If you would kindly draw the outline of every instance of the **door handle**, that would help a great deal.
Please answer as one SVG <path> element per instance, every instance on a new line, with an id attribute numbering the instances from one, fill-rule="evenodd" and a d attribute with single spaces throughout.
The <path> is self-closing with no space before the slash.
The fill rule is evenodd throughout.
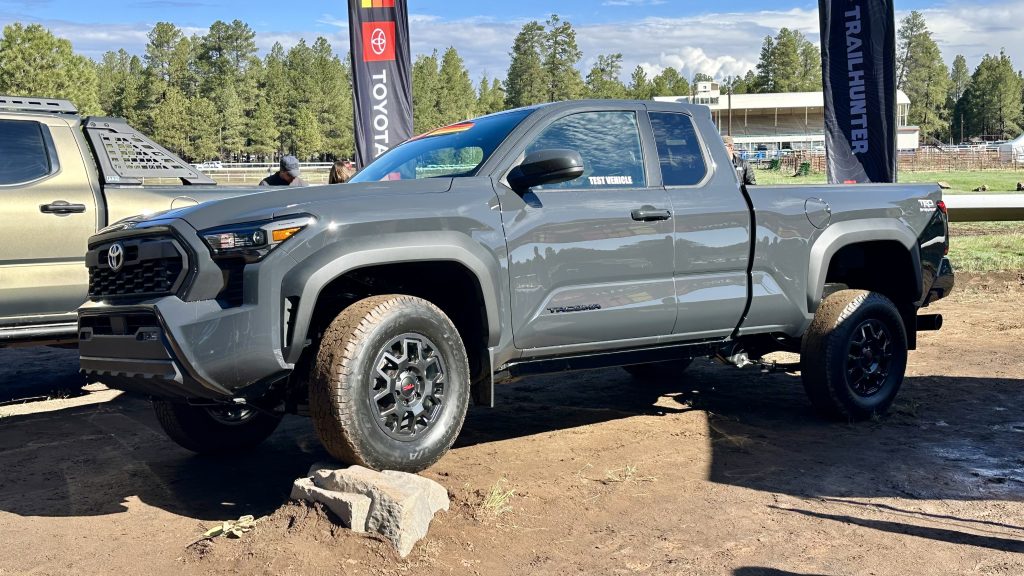
<path id="1" fill-rule="evenodd" d="M 40 212 L 45 213 L 59 215 L 65 215 L 75 213 L 84 213 L 86 210 L 86 205 L 82 204 L 73 204 L 62 200 L 58 200 L 48 204 L 40 205 Z"/>
<path id="2" fill-rule="evenodd" d="M 638 221 L 656 221 L 667 220 L 671 218 L 671 211 L 667 209 L 660 209 L 649 206 L 645 206 L 640 208 L 632 210 L 631 215 L 632 219 Z"/>

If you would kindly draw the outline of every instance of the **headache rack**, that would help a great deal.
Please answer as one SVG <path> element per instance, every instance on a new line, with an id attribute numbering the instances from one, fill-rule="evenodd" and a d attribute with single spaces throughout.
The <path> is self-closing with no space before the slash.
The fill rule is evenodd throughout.
<path id="1" fill-rule="evenodd" d="M 144 178 L 178 178 L 184 184 L 217 185 L 214 180 L 200 172 L 180 158 L 131 127 L 124 119 L 112 117 L 88 117 L 83 122 L 84 129 L 101 170 L 105 184 L 122 185 L 141 185 Z"/>
<path id="2" fill-rule="evenodd" d="M 8 111 L 31 112 L 46 112 L 70 114 L 77 114 L 78 111 L 74 104 L 67 100 L 0 95 L 0 110 Z"/>

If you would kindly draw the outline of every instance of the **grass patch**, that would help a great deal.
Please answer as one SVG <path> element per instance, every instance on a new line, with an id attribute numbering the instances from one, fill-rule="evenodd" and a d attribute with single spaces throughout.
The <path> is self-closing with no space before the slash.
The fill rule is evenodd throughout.
<path id="1" fill-rule="evenodd" d="M 899 181 L 903 183 L 934 183 L 940 181 L 948 183 L 952 188 L 944 193 L 973 193 L 972 190 L 984 184 L 989 188 L 988 193 L 1012 193 L 1016 191 L 1016 182 L 1024 182 L 1024 170 L 979 170 L 977 171 L 935 171 L 913 172 L 905 171 L 899 173 Z M 783 169 L 776 171 L 757 169 L 756 176 L 758 183 L 764 185 L 810 185 L 827 183 L 825 172 L 815 172 L 805 176 L 794 176 Z"/>
<path id="2" fill-rule="evenodd" d="M 1024 231 L 1013 233 L 1000 233 L 983 235 L 959 236 L 952 234 L 949 257 L 955 270 L 966 272 L 987 272 L 1024 270 Z"/>
<path id="3" fill-rule="evenodd" d="M 494 483 L 485 494 L 482 495 L 482 499 L 478 506 L 479 512 L 483 515 L 496 518 L 510 511 L 511 510 L 510 501 L 515 495 L 514 489 L 505 490 L 506 481 L 503 477 Z"/>
<path id="4" fill-rule="evenodd" d="M 657 479 L 651 476 L 647 476 L 639 474 L 637 466 L 628 464 L 622 468 L 606 471 L 606 477 L 602 482 L 606 484 L 613 483 L 629 483 L 652 482 Z"/>

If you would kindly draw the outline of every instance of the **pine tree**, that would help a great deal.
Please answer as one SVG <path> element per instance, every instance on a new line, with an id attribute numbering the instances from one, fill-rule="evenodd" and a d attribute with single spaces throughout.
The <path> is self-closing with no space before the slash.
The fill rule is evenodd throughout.
<path id="1" fill-rule="evenodd" d="M 439 72 L 439 84 L 445 89 L 439 90 L 438 105 L 438 118 L 443 126 L 474 117 L 476 98 L 476 93 L 462 59 L 454 47 L 449 47 L 442 56 Z"/>
<path id="2" fill-rule="evenodd" d="M 482 78 L 479 85 L 476 109 L 478 114 L 490 114 L 501 111 L 505 109 L 505 93 L 500 81 L 496 77 L 491 83 L 485 74 Z"/>
<path id="3" fill-rule="evenodd" d="M 74 53 L 70 41 L 54 36 L 50 31 L 38 24 L 24 26 L 18 22 L 4 27 L 0 43 L 0 93 L 30 96 L 41 96 L 71 100 L 83 114 L 96 114 L 100 112 L 99 91 L 96 66 L 90 59 Z"/>
<path id="4" fill-rule="evenodd" d="M 579 71 L 576 67 L 582 56 L 581 52 L 577 45 L 575 31 L 569 22 L 561 20 L 556 14 L 552 14 L 547 23 L 548 29 L 544 65 L 549 83 L 548 101 L 557 101 L 578 99 L 583 95 L 585 87 Z"/>
<path id="5" fill-rule="evenodd" d="M 506 107 L 513 108 L 532 105 L 548 101 L 548 91 L 549 81 L 543 58 L 546 42 L 546 35 L 544 27 L 536 21 L 531 21 L 523 26 L 514 41 L 510 55 L 511 59 L 506 82 Z"/>
<path id="6" fill-rule="evenodd" d="M 1021 102 L 1023 87 L 1021 77 L 1014 69 L 1010 60 L 1003 51 L 998 56 L 986 54 L 975 71 L 961 101 L 967 130 L 967 135 L 998 139 L 1015 137 L 1019 134 L 1024 124 Z"/>
<path id="7" fill-rule="evenodd" d="M 152 126 L 149 134 L 155 141 L 176 154 L 183 155 L 189 147 L 189 136 L 190 124 L 195 120 L 190 117 L 190 107 L 188 99 L 175 86 L 166 89 L 160 101 L 150 111 L 152 122 Z"/>
<path id="8" fill-rule="evenodd" d="M 619 79 L 621 69 L 622 53 L 616 53 L 609 55 L 598 55 L 596 62 L 587 76 L 586 83 L 588 97 L 598 99 L 621 99 L 626 97 L 626 88 Z"/>
<path id="9" fill-rule="evenodd" d="M 923 15 L 915 10 L 901 20 L 897 35 L 896 73 L 897 77 L 897 88 L 903 91 L 909 75 L 914 66 L 914 53 L 917 41 L 923 38 L 928 33 L 926 24 Z"/>
<path id="10" fill-rule="evenodd" d="M 949 85 L 948 72 L 943 61 L 938 47 L 927 28 L 923 16 L 915 11 L 901 21 L 899 43 L 898 78 L 899 88 L 905 92 L 910 100 L 909 122 L 921 128 L 921 134 L 927 138 L 945 138 L 949 126 L 948 122 L 949 110 L 947 104 Z"/>
<path id="11" fill-rule="evenodd" d="M 767 93 L 776 92 L 775 65 L 774 59 L 775 51 L 775 44 L 774 39 L 770 36 L 766 36 L 763 41 L 761 50 L 759 60 L 756 66 L 757 73 L 756 75 L 755 92 L 762 93 Z"/>
<path id="12" fill-rule="evenodd" d="M 295 125 L 292 134 L 292 150 L 299 159 L 305 161 L 323 149 L 323 142 L 321 128 L 316 116 L 310 106 L 304 105 L 297 110 Z"/>
<path id="13" fill-rule="evenodd" d="M 954 103 L 958 102 L 962 97 L 970 82 L 970 73 L 967 66 L 965 57 L 961 54 L 957 54 L 950 71 L 950 100 Z"/>
<path id="14" fill-rule="evenodd" d="M 645 71 L 641 66 L 637 66 L 631 75 L 631 80 L 627 90 L 628 97 L 632 99 L 643 100 L 648 100 L 652 98 L 654 89 L 652 84 L 648 79 Z"/>
<path id="15" fill-rule="evenodd" d="M 424 133 L 442 126 L 438 111 L 438 101 L 441 90 L 439 82 L 439 64 L 436 50 L 430 55 L 419 55 L 413 64 L 412 77 L 412 84 L 414 131 L 418 133 Z"/>
<path id="16" fill-rule="evenodd" d="M 228 85 L 216 93 L 214 103 L 218 111 L 218 146 L 220 159 L 227 161 L 233 160 L 236 154 L 240 154 L 245 146 L 246 141 L 244 132 L 246 125 L 243 105 L 236 92 L 234 86 Z"/>
<path id="17" fill-rule="evenodd" d="M 689 81 L 674 68 L 668 67 L 653 79 L 653 96 L 684 96 L 689 95 L 690 91 Z"/>
<path id="18" fill-rule="evenodd" d="M 105 52 L 97 69 L 99 96 L 99 104 L 105 114 L 124 118 L 131 124 L 136 124 L 144 102 L 143 83 L 143 69 L 141 59 L 128 53 L 123 48 L 115 52 L 111 51 Z"/>

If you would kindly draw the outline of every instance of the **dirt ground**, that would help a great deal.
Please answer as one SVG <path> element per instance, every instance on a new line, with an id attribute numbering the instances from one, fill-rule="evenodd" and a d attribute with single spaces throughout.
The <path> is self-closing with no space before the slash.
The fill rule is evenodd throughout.
<path id="1" fill-rule="evenodd" d="M 1024 341 L 1023 280 L 1013 274 L 959 279 L 971 287 L 934 306 L 947 320 L 941 333 L 923 333 L 895 409 L 880 420 L 853 425 L 823 421 L 812 413 L 796 375 L 729 368 L 700 361 L 680 379 L 655 388 L 638 384 L 617 369 L 531 378 L 499 388 L 497 409 L 473 408 L 456 447 L 425 474 L 450 490 L 452 508 L 437 515 L 428 535 L 406 559 L 400 559 L 384 541 L 339 529 L 323 511 L 287 501 L 291 481 L 325 456 L 307 419 L 288 417 L 279 431 L 257 452 L 231 459 L 200 459 L 173 444 L 162 435 L 146 401 L 93 386 L 83 392 L 75 383 L 75 350 L 0 350 L 0 437 L 0 574 L 215 574 L 520 574 L 785 575 L 1024 575 Z M 240 539 L 195 543 L 208 526 L 246 514 L 261 518 L 256 529 Z M 26 404 L 12 399 L 52 397 Z"/>

